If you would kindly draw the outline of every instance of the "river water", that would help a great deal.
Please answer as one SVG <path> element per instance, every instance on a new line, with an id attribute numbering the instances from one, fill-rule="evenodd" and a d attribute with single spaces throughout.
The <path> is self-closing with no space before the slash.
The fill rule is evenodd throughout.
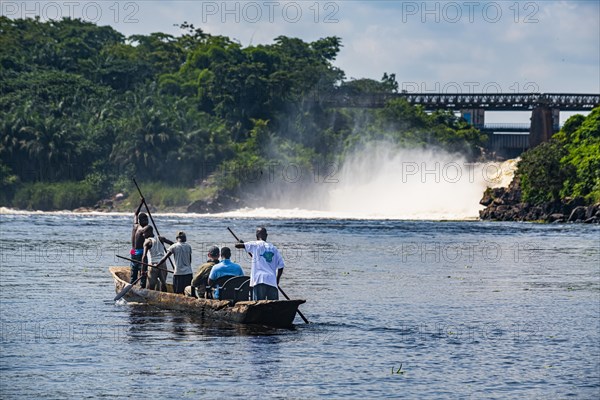
<path id="1" fill-rule="evenodd" d="M 314 398 L 318 397 L 489 398 L 598 398 L 600 391 L 600 230 L 597 226 L 512 223 L 280 218 L 272 219 L 170 215 L 154 215 L 162 235 L 172 238 L 178 229 L 186 230 L 194 251 L 194 266 L 204 261 L 203 255 L 210 244 L 233 245 L 227 225 L 244 239 L 251 239 L 256 224 L 265 224 L 287 262 L 281 285 L 290 297 L 308 299 L 300 309 L 311 322 L 308 326 L 297 317 L 294 329 L 271 329 L 202 321 L 177 312 L 163 311 L 142 305 L 113 302 L 114 286 L 107 267 L 121 264 L 114 254 L 127 255 L 131 216 L 54 213 L 5 213 L 0 214 L 0 303 L 1 307 L 0 398 L 145 398 L 158 395 L 167 398 Z M 249 260 L 239 251 L 232 256 L 249 272 Z"/>

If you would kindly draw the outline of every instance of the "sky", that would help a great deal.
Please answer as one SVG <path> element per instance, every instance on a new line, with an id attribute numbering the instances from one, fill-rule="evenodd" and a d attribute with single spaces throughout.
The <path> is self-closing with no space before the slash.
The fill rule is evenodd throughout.
<path id="1" fill-rule="evenodd" d="M 240 42 L 243 46 L 272 43 L 277 36 L 284 35 L 310 41 L 329 36 L 340 36 L 343 47 L 334 63 L 346 73 L 347 79 L 364 78 L 381 79 L 383 73 L 394 73 L 401 89 L 411 92 L 489 92 L 600 93 L 600 0 L 574 1 L 405 1 L 274 1 L 268 0 L 242 1 L 15 1 L 1 0 L 0 13 L 11 18 L 40 16 L 43 20 L 75 17 L 102 25 L 110 25 L 125 35 L 161 32 L 178 35 L 182 32 L 177 25 L 185 21 L 211 34 L 225 35 Z"/>

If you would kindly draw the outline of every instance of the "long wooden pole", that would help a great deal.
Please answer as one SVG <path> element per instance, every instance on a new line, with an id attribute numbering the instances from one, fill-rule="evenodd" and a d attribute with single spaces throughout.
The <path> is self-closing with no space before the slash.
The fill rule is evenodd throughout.
<path id="1" fill-rule="evenodd" d="M 308 320 L 302 313 L 299 309 L 296 309 L 296 311 L 306 324 L 310 324 Z M 228 227 L 227 228 L 227 229 L 238 242 L 240 242 L 240 240 L 234 232 Z M 278 289 L 283 295 L 287 300 L 291 300 L 290 299 L 284 291 L 277 285 Z M 253 256 L 249 253 L 251 257 Z"/>
<path id="2" fill-rule="evenodd" d="M 115 256 L 122 259 L 133 262 L 146 266 L 153 268 L 170 273 L 174 273 L 175 272 L 164 268 L 161 268 L 153 264 L 145 263 L 141 261 L 134 260 L 130 258 L 125 257 L 118 255 Z"/>
<path id="3" fill-rule="evenodd" d="M 306 324 L 309 324 L 309 322 L 305 316 L 303 315 L 299 309 L 296 310 L 298 314 L 303 320 Z M 290 299 L 284 291 L 278 285 L 278 289 L 283 295 L 287 300 L 291 300 Z"/>

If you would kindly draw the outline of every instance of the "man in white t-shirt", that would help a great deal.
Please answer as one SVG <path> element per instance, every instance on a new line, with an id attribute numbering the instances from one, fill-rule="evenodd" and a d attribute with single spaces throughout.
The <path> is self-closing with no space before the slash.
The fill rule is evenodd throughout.
<path id="1" fill-rule="evenodd" d="M 154 262 L 158 262 L 164 256 L 163 245 L 154 235 L 153 226 L 149 225 L 143 228 L 143 234 L 146 239 L 144 243 L 144 250 L 142 258 L 142 261 L 151 264 Z M 167 270 L 150 267 L 148 269 L 148 284 L 147 288 L 151 290 L 159 290 L 167 293 Z"/>
<path id="2" fill-rule="evenodd" d="M 276 247 L 270 243 L 266 242 L 267 236 L 267 231 L 265 227 L 259 227 L 256 231 L 256 241 L 246 242 L 241 241 L 234 246 L 237 248 L 244 248 L 252 257 L 250 280 L 250 285 L 252 288 L 252 300 L 278 300 L 278 284 L 284 268 L 284 261 Z"/>
<path id="3" fill-rule="evenodd" d="M 173 242 L 159 235 L 159 240 L 170 245 L 165 256 L 155 265 L 160 266 L 172 254 L 174 257 L 175 270 L 173 276 L 173 287 L 174 293 L 183 294 L 185 287 L 190 285 L 192 280 L 192 269 L 191 265 L 192 259 L 192 248 L 187 242 L 187 238 L 185 232 L 178 230 L 176 238 L 177 242 Z"/>

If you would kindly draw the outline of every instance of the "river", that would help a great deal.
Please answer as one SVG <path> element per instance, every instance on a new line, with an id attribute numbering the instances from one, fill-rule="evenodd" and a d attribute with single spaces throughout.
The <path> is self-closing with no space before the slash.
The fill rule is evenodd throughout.
<path id="1" fill-rule="evenodd" d="M 390 397 L 417 398 L 597 398 L 600 394 L 600 227 L 585 225 L 552 225 L 466 221 L 426 221 L 311 218 L 263 218 L 154 215 L 162 234 L 172 239 L 176 230 L 184 229 L 194 250 L 194 266 L 203 262 L 208 245 L 233 245 L 227 226 L 248 241 L 259 223 L 269 227 L 269 239 L 279 247 L 287 262 L 281 285 L 289 296 L 308 300 L 300 309 L 311 322 L 308 326 L 297 316 L 294 329 L 271 329 L 202 321 L 182 314 L 124 302 L 113 303 L 114 286 L 107 267 L 121 264 L 114 254 L 127 255 L 131 216 L 114 214 L 18 213 L 0 213 L 0 301 L 1 309 L 0 396 L 4 398 L 147 398 L 158 395 L 167 398 L 295 398 L 338 397 L 367 398 Z M 249 259 L 238 251 L 232 256 L 249 273 Z"/>

